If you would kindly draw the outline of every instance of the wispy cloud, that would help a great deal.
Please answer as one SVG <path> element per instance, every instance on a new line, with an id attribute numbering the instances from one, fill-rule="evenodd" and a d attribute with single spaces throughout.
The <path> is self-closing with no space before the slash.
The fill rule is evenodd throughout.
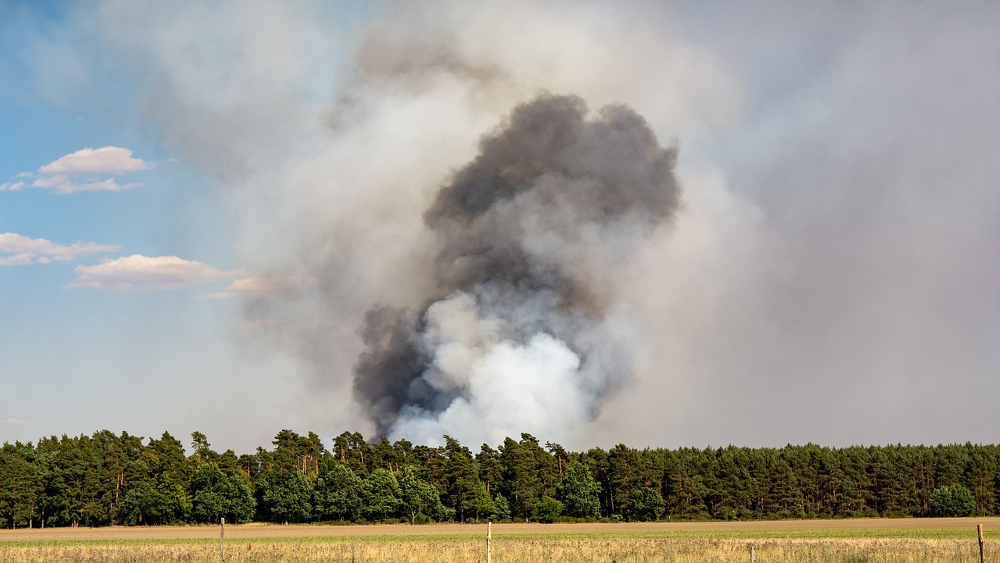
<path id="1" fill-rule="evenodd" d="M 15 182 L 7 182 L 0 185 L 0 191 L 17 191 L 25 187 L 25 181 L 17 181 Z"/>
<path id="2" fill-rule="evenodd" d="M 35 424 L 34 422 L 16 418 L 4 418 L 0 423 L 5 425 L 24 426 L 31 426 Z"/>
<path id="3" fill-rule="evenodd" d="M 272 275 L 252 276 L 244 277 L 234 280 L 225 290 L 201 297 L 197 299 L 229 299 L 239 297 L 266 298 L 281 293 L 301 290 L 318 286 L 318 279 L 313 276 L 289 275 Z"/>
<path id="4" fill-rule="evenodd" d="M 141 186 L 141 183 L 135 182 L 124 184 L 118 184 L 114 178 L 109 178 L 101 181 L 87 182 L 79 182 L 72 179 L 71 177 L 63 175 L 42 177 L 34 181 L 32 186 L 38 188 L 50 188 L 57 193 L 62 194 L 85 191 L 120 191 Z"/>
<path id="5" fill-rule="evenodd" d="M 75 268 L 77 279 L 64 287 L 69 288 L 85 288 L 123 292 L 177 289 L 182 289 L 205 283 L 238 276 L 240 272 L 224 272 L 201 262 L 185 260 L 175 256 L 148 257 L 137 254 L 112 260 L 106 259 L 93 266 L 79 266 Z"/>
<path id="6" fill-rule="evenodd" d="M 79 257 L 99 253 L 115 252 L 121 248 L 116 245 L 104 245 L 91 242 L 77 242 L 67 245 L 61 245 L 45 239 L 36 239 L 13 233 L 0 233 L 0 266 L 8 266 L 70 261 Z"/>
<path id="7" fill-rule="evenodd" d="M 104 258 L 99 264 L 88 266 L 77 266 L 74 270 L 77 278 L 63 287 L 67 289 L 81 288 L 123 292 L 184 289 L 203 284 L 225 280 L 233 280 L 224 290 L 206 295 L 193 297 L 193 299 L 227 299 L 241 297 L 264 299 L 279 294 L 303 290 L 318 285 L 318 279 L 312 276 L 268 274 L 250 277 L 244 269 L 224 271 L 199 261 L 187 260 L 174 256 L 161 256 L 151 257 L 136 254 L 115 259 Z"/>
<path id="8" fill-rule="evenodd" d="M 120 176 L 152 168 L 154 164 L 134 157 L 129 149 L 111 146 L 100 148 L 85 148 L 60 158 L 39 168 L 38 173 L 31 185 L 37 188 L 51 189 L 57 193 L 64 194 L 83 191 L 119 191 L 142 186 L 138 181 L 120 184 L 111 176 Z M 18 189 L 24 186 L 23 181 L 10 184 L 12 189 L 19 184 Z M 31 173 L 22 173 L 17 177 L 32 177 Z"/>

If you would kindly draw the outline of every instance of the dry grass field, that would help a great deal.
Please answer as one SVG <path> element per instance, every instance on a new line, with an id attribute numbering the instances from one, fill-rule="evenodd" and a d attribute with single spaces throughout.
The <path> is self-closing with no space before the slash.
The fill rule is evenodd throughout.
<path id="1" fill-rule="evenodd" d="M 492 560 L 497 563 L 552 562 L 556 563 L 749 562 L 751 544 L 759 563 L 787 563 L 809 561 L 842 563 L 879 562 L 931 562 L 952 563 L 980 561 L 975 524 L 985 524 L 988 562 L 1000 559 L 1000 519 L 908 519 L 904 520 L 837 520 L 717 523 L 577 524 L 501 524 L 493 526 Z M 225 561 L 232 563 L 271 562 L 304 563 L 321 562 L 468 563 L 485 561 L 485 525 L 275 526 L 271 525 L 227 526 L 225 534 Z M 69 562 L 220 562 L 219 527 L 183 527 L 16 530 L 0 530 L 0 563 Z"/>

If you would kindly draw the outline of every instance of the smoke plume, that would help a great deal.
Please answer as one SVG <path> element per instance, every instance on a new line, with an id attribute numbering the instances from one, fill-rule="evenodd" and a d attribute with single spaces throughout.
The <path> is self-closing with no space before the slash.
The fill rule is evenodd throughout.
<path id="1" fill-rule="evenodd" d="M 495 441 L 522 431 L 552 431 L 589 420 L 597 413 L 602 398 L 630 377 L 629 344 L 604 325 L 614 298 L 615 276 L 654 228 L 671 220 L 679 204 L 679 188 L 673 173 L 675 150 L 662 147 L 643 118 L 625 105 L 607 105 L 592 116 L 581 97 L 544 94 L 518 106 L 494 132 L 481 139 L 478 155 L 444 185 L 423 217 L 437 247 L 433 270 L 436 286 L 420 310 L 376 306 L 367 312 L 360 334 L 366 347 L 355 368 L 354 391 L 369 408 L 381 434 L 433 439 L 449 429 L 479 427 Z"/>
<path id="2" fill-rule="evenodd" d="M 52 374 L 74 373 L 81 398 L 97 389 L 144 389 L 141 433 L 201 431 L 240 450 L 268 444 L 276 428 L 317 431 L 326 437 L 352 430 L 434 444 L 446 433 L 470 445 L 525 432 L 578 449 L 622 443 L 661 446 L 990 442 L 1000 416 L 990 399 L 1000 395 L 1000 190 L 995 156 L 1000 149 L 1000 74 L 996 73 L 998 3 L 819 3 L 575 2 L 564 0 L 346 2 L 235 0 L 177 5 L 143 0 L 103 0 L 75 7 L 43 34 L 22 18 L 0 18 L 0 25 L 33 71 L 26 99 L 64 108 L 62 116 L 135 121 L 136 131 L 148 131 L 177 174 L 170 184 L 135 195 L 170 192 L 175 212 L 154 213 L 159 253 L 203 260 L 218 268 L 317 281 L 286 292 L 245 292 L 231 300 L 195 300 L 170 310 L 217 334 L 214 341 L 178 322 L 144 348 L 123 339 L 114 364 L 93 363 L 89 380 L 71 354 Z M 83 433 L 119 423 L 65 408 L 67 427 Z M 118 307 L 142 335 L 154 316 L 121 301 Z M 587 112 L 578 99 L 547 96 L 525 104 L 540 92 L 574 93 L 596 108 L 626 103 L 649 123 L 621 106 Z M 684 142 L 676 168 L 650 133 Z M 76 334 L 104 334 L 85 325 L 51 349 L 89 349 Z M 23 356 L 6 371 L 38 372 L 37 358 Z M 199 414 L 177 427 L 180 409 Z M 672 174 L 685 189 L 682 210 Z"/>

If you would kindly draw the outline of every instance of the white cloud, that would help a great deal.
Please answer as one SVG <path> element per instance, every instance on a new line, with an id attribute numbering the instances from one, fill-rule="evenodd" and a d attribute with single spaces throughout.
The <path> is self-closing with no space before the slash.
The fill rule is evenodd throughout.
<path id="1" fill-rule="evenodd" d="M 26 426 L 30 426 L 36 424 L 33 422 L 16 418 L 6 418 L 1 421 L 5 425 Z"/>
<path id="2" fill-rule="evenodd" d="M 0 266 L 25 265 L 38 263 L 61 262 L 69 261 L 78 257 L 98 253 L 115 252 L 121 248 L 116 245 L 103 245 L 90 242 L 85 243 L 79 241 L 69 245 L 60 245 L 46 239 L 33 239 L 29 237 L 13 233 L 0 233 Z"/>
<path id="3" fill-rule="evenodd" d="M 151 168 L 152 164 L 132 156 L 132 151 L 128 149 L 110 146 L 106 146 L 98 149 L 86 148 L 60 158 L 53 162 L 43 166 L 39 170 L 40 174 L 77 176 L 82 175 L 119 175 Z"/>
<path id="4" fill-rule="evenodd" d="M 26 184 L 22 181 L 18 181 L 14 182 L 7 182 L 0 185 L 0 191 L 17 191 L 23 188 Z"/>
<path id="5" fill-rule="evenodd" d="M 223 291 L 210 294 L 197 299 L 228 299 L 243 296 L 258 298 L 270 297 L 280 293 L 302 290 L 318 286 L 318 278 L 312 276 L 290 275 L 273 275 L 267 275 L 243 277 L 235 280 Z"/>
<path id="6" fill-rule="evenodd" d="M 239 273 L 221 271 L 202 262 L 185 260 L 174 256 L 147 257 L 140 255 L 133 255 L 112 260 L 106 259 L 94 266 L 79 266 L 75 268 L 77 279 L 64 287 L 97 289 L 123 292 L 128 291 L 143 291 L 167 289 L 180 289 L 232 277 Z"/>
<path id="7" fill-rule="evenodd" d="M 64 194 L 82 191 L 119 191 L 141 186 L 141 183 L 135 182 L 120 184 L 114 179 L 106 176 L 119 176 L 152 168 L 154 164 L 132 156 L 132 150 L 120 147 L 107 146 L 98 149 L 86 148 L 64 156 L 39 168 L 39 175 L 32 183 L 32 187 L 52 189 L 57 193 Z"/>

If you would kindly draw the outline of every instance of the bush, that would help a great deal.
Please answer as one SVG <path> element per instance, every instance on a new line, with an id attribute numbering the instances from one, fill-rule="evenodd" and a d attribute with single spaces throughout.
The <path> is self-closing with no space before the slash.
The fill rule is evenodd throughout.
<path id="1" fill-rule="evenodd" d="M 536 506 L 537 513 L 539 521 L 545 523 L 552 523 L 562 512 L 564 507 L 562 503 L 556 499 L 548 496 L 543 496 Z"/>
<path id="2" fill-rule="evenodd" d="M 508 501 L 506 499 L 502 494 L 497 493 L 493 500 L 493 509 L 491 512 L 490 516 L 493 521 L 509 520 L 511 517 L 511 513 Z"/>
<path id="3" fill-rule="evenodd" d="M 429 524 L 433 522 L 433 519 L 429 515 L 421 513 L 417 515 L 413 523 L 419 525 L 425 524 Z"/>
<path id="4" fill-rule="evenodd" d="M 933 516 L 954 517 L 969 516 L 975 511 L 976 507 L 975 501 L 971 492 L 965 487 L 959 484 L 943 487 L 936 489 L 932 494 L 929 500 L 930 509 Z"/>
<path id="5" fill-rule="evenodd" d="M 659 491 L 650 487 L 640 487 L 633 491 L 626 500 L 623 507 L 624 516 L 631 521 L 655 521 L 662 513 L 664 509 L 665 503 Z"/>

